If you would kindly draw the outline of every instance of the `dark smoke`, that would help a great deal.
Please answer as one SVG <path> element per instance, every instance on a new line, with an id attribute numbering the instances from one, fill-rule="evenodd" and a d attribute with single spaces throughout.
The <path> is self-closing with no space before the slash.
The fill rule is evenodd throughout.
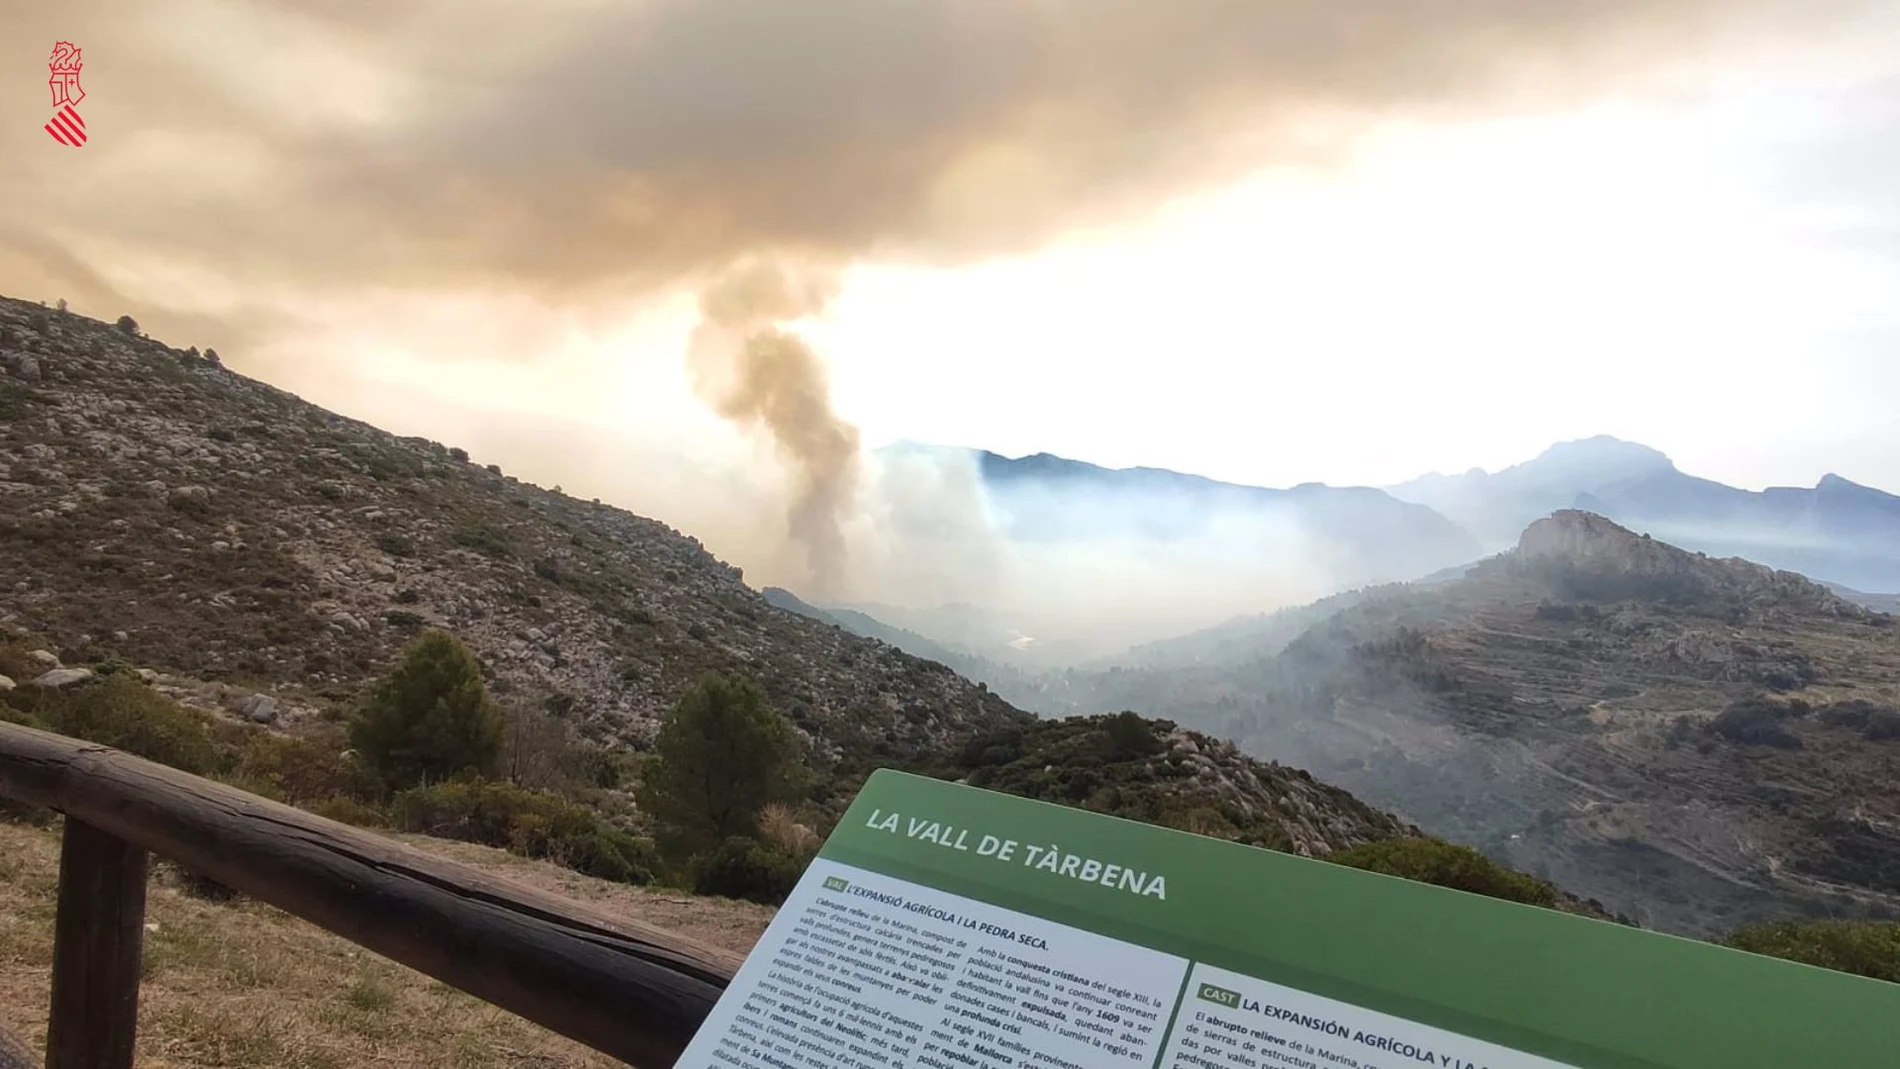
<path id="1" fill-rule="evenodd" d="M 691 338 L 688 359 L 695 391 L 727 421 L 768 430 L 781 452 L 796 468 L 797 484 L 788 520 L 790 535 L 807 551 L 812 593 L 824 597 L 837 593 L 846 555 L 842 524 L 852 506 L 859 475 L 859 434 L 832 410 L 826 368 L 811 348 L 781 324 L 821 312 L 833 289 L 830 281 L 768 262 L 751 262 L 732 269 L 701 294 L 701 321 Z"/>

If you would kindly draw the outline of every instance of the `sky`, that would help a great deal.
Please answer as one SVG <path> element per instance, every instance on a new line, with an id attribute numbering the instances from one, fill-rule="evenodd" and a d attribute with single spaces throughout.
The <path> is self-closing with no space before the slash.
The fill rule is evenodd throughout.
<path id="1" fill-rule="evenodd" d="M 1812 485 L 1824 472 L 1900 489 L 1900 14 L 1892 6 L 1827 0 L 1451 0 L 1437 5 L 1237 0 L 741 0 L 372 2 L 0 0 L 0 290 L 108 319 L 127 312 L 168 343 L 218 347 L 229 366 L 390 430 L 459 445 L 517 475 L 666 519 L 767 578 L 822 570 L 890 490 L 853 458 L 901 439 L 1185 470 L 1240 482 L 1384 485 L 1428 472 L 1509 466 L 1560 440 L 1608 433 L 1662 448 L 1685 470 L 1741 486 Z M 85 148 L 48 138 L 47 54 L 63 39 L 83 49 Z"/>

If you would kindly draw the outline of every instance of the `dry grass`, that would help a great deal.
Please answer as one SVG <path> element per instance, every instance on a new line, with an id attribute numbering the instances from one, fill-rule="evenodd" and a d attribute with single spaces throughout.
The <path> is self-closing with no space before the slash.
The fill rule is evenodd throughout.
<path id="1" fill-rule="evenodd" d="M 188 896 L 168 866 L 155 866 L 149 893 L 137 1064 L 144 1069 L 215 1067 L 222 1069 L 339 1069 L 346 1067 L 605 1067 L 619 1063 L 268 906 L 247 899 L 221 904 Z M 44 1044 L 59 848 L 59 830 L 0 821 L 0 1021 L 37 1048 Z M 743 954 L 772 916 L 769 908 L 611 884 L 481 847 L 406 836 L 406 842 L 515 880 L 577 899 L 606 912 L 668 929 L 709 946 Z"/>

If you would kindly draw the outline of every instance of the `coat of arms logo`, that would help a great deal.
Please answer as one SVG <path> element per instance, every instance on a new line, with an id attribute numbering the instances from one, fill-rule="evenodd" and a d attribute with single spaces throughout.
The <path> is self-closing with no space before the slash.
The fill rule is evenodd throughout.
<path id="1" fill-rule="evenodd" d="M 60 41 L 55 44 L 49 62 L 50 76 L 49 83 L 53 96 L 53 105 L 57 110 L 44 127 L 47 133 L 60 143 L 73 147 L 83 146 L 87 140 L 84 122 L 75 107 L 86 95 L 80 83 L 80 73 L 83 66 L 80 48 L 70 42 Z"/>

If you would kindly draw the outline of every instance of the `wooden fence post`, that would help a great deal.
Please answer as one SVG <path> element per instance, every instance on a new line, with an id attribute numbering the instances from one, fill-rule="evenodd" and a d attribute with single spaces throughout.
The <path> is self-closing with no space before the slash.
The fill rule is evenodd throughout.
<path id="1" fill-rule="evenodd" d="M 130 1069 L 133 1063 L 147 875 L 147 851 L 69 817 L 65 821 L 60 867 L 46 1069 Z"/>

